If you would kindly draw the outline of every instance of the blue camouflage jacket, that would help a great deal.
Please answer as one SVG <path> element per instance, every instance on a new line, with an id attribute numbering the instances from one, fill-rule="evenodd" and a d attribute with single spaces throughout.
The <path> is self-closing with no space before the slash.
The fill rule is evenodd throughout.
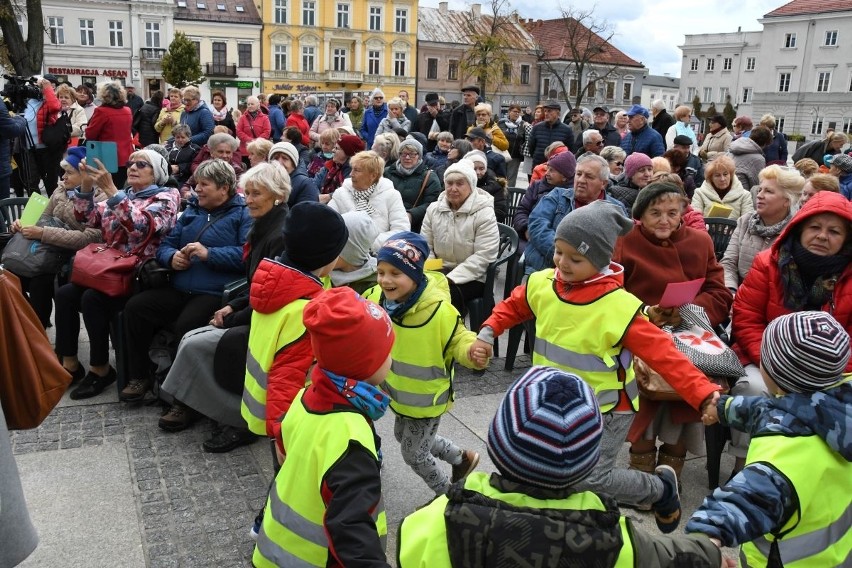
<path id="1" fill-rule="evenodd" d="M 751 541 L 779 529 L 793 514 L 798 501 L 794 488 L 783 474 L 773 467 L 763 462 L 748 465 L 726 484 L 708 496 L 686 525 L 686 532 L 699 532 L 718 539 L 727 547 Z M 788 394 L 779 398 L 721 396 L 717 408 L 721 423 L 752 434 L 791 436 L 818 435 L 832 449 L 848 461 L 852 461 L 852 433 L 849 428 L 849 418 L 852 414 L 852 382 L 847 381 L 836 387 L 811 394 Z M 848 499 L 848 495 L 837 498 Z"/>

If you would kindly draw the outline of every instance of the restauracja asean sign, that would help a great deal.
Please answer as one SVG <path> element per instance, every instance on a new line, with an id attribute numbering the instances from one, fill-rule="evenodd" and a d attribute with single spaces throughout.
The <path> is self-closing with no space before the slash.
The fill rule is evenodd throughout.
<path id="1" fill-rule="evenodd" d="M 48 69 L 48 73 L 62 75 L 99 76 L 97 75 L 126 78 L 128 75 L 128 70 L 102 69 L 103 70 L 91 69 L 70 68 L 50 67 Z"/>

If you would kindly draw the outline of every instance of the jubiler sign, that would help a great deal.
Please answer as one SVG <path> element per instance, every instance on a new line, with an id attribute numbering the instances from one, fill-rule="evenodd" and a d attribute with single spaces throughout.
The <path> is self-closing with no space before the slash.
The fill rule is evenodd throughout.
<path id="1" fill-rule="evenodd" d="M 94 76 L 103 75 L 101 76 L 120 77 L 124 78 L 128 76 L 128 70 L 103 69 L 99 70 L 95 69 L 65 68 L 55 67 L 48 67 L 48 73 L 60 75 L 71 75 Z"/>

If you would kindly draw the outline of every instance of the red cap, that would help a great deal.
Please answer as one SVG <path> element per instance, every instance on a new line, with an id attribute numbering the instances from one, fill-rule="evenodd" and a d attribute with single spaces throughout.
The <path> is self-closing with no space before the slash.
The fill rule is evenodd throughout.
<path id="1" fill-rule="evenodd" d="M 336 374 L 357 380 L 367 379 L 377 371 L 386 360 L 391 351 L 395 337 L 391 321 L 386 313 L 379 305 L 360 296 L 349 287 L 341 287 L 325 291 L 308 303 L 303 312 L 304 325 L 309 333 L 314 354 L 320 367 Z"/>

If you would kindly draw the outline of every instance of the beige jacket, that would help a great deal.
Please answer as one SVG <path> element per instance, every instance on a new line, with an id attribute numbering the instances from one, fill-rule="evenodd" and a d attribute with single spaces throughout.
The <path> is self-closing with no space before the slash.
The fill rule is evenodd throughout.
<path id="1" fill-rule="evenodd" d="M 732 141 L 732 133 L 724 128 L 714 134 L 707 133 L 699 151 L 699 156 L 706 161 L 710 161 L 720 154 L 727 152 Z"/>
<path id="2" fill-rule="evenodd" d="M 737 227 L 732 235 L 724 255 L 720 263 L 724 269 L 725 284 L 727 288 L 736 290 L 743 281 L 750 269 L 756 255 L 760 252 L 770 247 L 777 237 L 766 238 L 748 233 L 748 225 L 753 212 L 739 217 Z"/>
<path id="3" fill-rule="evenodd" d="M 474 281 L 484 282 L 488 265 L 496 259 L 499 247 L 499 233 L 493 203 L 493 197 L 481 188 L 475 188 L 470 196 L 456 211 L 452 210 L 446 198 L 446 192 L 441 193 L 437 201 L 429 205 L 420 231 L 428 243 L 431 251 L 430 256 L 442 259 L 444 269 L 448 269 L 447 278 L 458 285 Z"/>
<path id="4" fill-rule="evenodd" d="M 698 211 L 706 218 L 714 203 L 723 204 L 733 209 L 727 218 L 738 219 L 742 216 L 754 212 L 754 206 L 751 193 L 743 188 L 741 183 L 736 176 L 732 176 L 730 189 L 722 199 L 707 178 L 702 185 L 695 190 L 691 204 L 693 208 Z"/>
<path id="5" fill-rule="evenodd" d="M 98 228 L 87 227 L 84 223 L 77 220 L 74 214 L 74 202 L 68 198 L 64 185 L 61 181 L 50 199 L 43 215 L 53 216 L 58 218 L 68 225 L 69 229 L 65 229 L 57 227 L 43 227 L 42 242 L 62 248 L 72 250 L 80 250 L 90 243 L 102 242 L 102 231 Z M 101 190 L 96 187 L 93 200 L 97 203 L 107 199 L 107 195 Z"/>

